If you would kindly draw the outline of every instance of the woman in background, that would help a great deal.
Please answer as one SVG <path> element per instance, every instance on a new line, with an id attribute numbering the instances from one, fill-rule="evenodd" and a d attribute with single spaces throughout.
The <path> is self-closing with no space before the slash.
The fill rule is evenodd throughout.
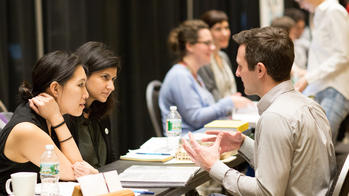
<path id="1" fill-rule="evenodd" d="M 60 179 L 65 180 L 74 180 L 78 177 L 85 174 L 97 173 L 99 172 L 82 160 L 82 157 L 70 132 L 66 125 L 62 115 L 67 114 L 78 116 L 82 113 L 88 94 L 85 87 L 86 75 L 83 67 L 80 62 L 78 57 L 74 55 L 69 55 L 61 51 L 57 51 L 48 54 L 41 58 L 36 64 L 33 69 L 32 74 L 33 87 L 31 88 L 27 83 L 23 83 L 19 90 L 19 94 L 23 101 L 16 109 L 13 116 L 4 128 L 0 134 L 0 193 L 5 194 L 5 183 L 12 173 L 19 172 L 39 172 L 40 168 L 40 157 L 45 150 L 45 145 L 50 144 L 54 144 L 54 150 L 59 159 L 60 167 L 59 171 Z"/>
<path id="2" fill-rule="evenodd" d="M 170 69 L 166 75 L 161 88 L 159 96 L 159 102 L 164 130 L 166 130 L 166 118 L 172 105 L 177 106 L 178 111 L 182 117 L 182 134 L 200 129 L 207 123 L 226 116 L 231 112 L 233 107 L 242 107 L 251 102 L 247 99 L 240 96 L 231 96 L 221 99 L 216 102 L 210 92 L 206 88 L 201 78 L 197 74 L 199 68 L 210 63 L 211 54 L 216 49 L 208 26 L 202 20 L 189 20 L 184 22 L 170 32 L 169 39 L 170 48 L 178 57 L 178 62 Z"/>
<path id="3" fill-rule="evenodd" d="M 119 60 L 105 44 L 98 42 L 88 42 L 80 46 L 76 51 L 76 53 L 88 70 L 86 86 L 89 96 L 86 102 L 86 107 L 81 116 L 77 117 L 66 117 L 67 122 L 80 150 L 83 159 L 93 166 L 98 168 L 117 159 L 116 142 L 112 143 L 111 123 L 108 115 L 112 111 L 114 104 L 114 84 L 117 77 L 117 73 L 120 69 L 119 64 Z"/>
<path id="4" fill-rule="evenodd" d="M 229 27 L 228 18 L 226 14 L 222 11 L 215 10 L 211 10 L 204 13 L 201 18 L 208 26 L 212 35 L 213 40 L 215 45 L 215 49 L 212 54 L 210 64 L 204 66 L 199 70 L 198 74 L 202 78 L 204 83 L 206 87 L 211 93 L 214 97 L 216 101 L 227 96 L 237 93 L 236 83 L 231 68 L 232 66 L 229 58 L 226 53 L 221 50 L 228 47 L 231 34 Z"/>
<path id="5" fill-rule="evenodd" d="M 294 43 L 297 38 L 297 23 L 291 18 L 287 16 L 282 16 L 274 19 L 272 21 L 270 26 L 275 27 L 277 27 L 285 30 L 288 34 L 290 38 Z M 296 64 L 296 61 L 294 61 L 291 72 L 291 79 L 294 83 L 297 82 L 298 79 L 303 77 L 306 73 L 306 70 L 302 68 Z M 297 56 L 295 52 L 295 60 Z"/>

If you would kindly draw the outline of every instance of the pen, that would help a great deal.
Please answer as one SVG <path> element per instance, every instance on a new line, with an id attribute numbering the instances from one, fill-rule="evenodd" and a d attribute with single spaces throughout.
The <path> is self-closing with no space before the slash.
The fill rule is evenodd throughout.
<path id="1" fill-rule="evenodd" d="M 145 191 L 137 190 L 133 190 L 134 193 L 136 193 L 148 195 L 154 195 L 155 193 L 151 191 Z"/>
<path id="2" fill-rule="evenodd" d="M 169 156 L 172 154 L 166 153 L 146 153 L 138 152 L 135 154 L 148 155 L 158 155 Z"/>

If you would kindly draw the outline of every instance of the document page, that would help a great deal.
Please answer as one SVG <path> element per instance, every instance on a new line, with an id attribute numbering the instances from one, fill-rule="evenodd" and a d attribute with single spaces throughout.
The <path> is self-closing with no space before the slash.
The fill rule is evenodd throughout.
<path id="1" fill-rule="evenodd" d="M 122 182 L 123 187 L 173 187 L 184 186 L 192 176 L 196 174 L 196 172 L 201 168 L 197 167 L 189 167 L 167 166 L 151 166 L 137 165 L 133 165 L 120 174 L 121 184 Z"/>

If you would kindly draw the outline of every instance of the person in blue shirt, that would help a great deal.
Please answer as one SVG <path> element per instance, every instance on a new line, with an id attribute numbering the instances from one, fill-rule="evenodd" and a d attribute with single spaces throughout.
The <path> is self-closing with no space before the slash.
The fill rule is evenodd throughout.
<path id="1" fill-rule="evenodd" d="M 239 95 L 234 95 L 215 101 L 211 93 L 206 88 L 201 78 L 197 74 L 199 68 L 210 63 L 212 52 L 216 49 L 209 29 L 207 24 L 200 20 L 187 20 L 171 31 L 169 37 L 169 42 L 170 48 L 174 54 L 178 56 L 178 62 L 170 69 L 166 75 L 161 88 L 159 96 L 159 103 L 164 131 L 166 130 L 166 118 L 170 110 L 170 106 L 176 106 L 182 118 L 182 133 L 183 135 L 191 131 L 195 131 L 202 128 L 205 124 L 212 121 L 226 116 L 231 112 L 234 107 L 240 108 L 245 106 L 252 101 Z"/>

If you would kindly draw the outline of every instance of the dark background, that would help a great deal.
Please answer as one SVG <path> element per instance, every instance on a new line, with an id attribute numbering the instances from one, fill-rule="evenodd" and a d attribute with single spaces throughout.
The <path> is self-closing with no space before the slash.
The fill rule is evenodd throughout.
<path id="1" fill-rule="evenodd" d="M 62 50 L 73 51 L 82 44 L 88 41 L 100 41 L 106 43 L 121 59 L 122 68 L 117 83 L 116 89 L 119 103 L 117 104 L 112 119 L 115 142 L 121 154 L 125 153 L 128 149 L 137 148 L 148 139 L 155 135 L 146 107 L 145 98 L 146 85 L 151 81 L 156 79 L 162 81 L 166 73 L 170 68 L 174 60 L 169 53 L 167 46 L 167 37 L 171 29 L 175 27 L 187 18 L 187 0 L 55 0 L 42 0 L 44 44 L 44 54 L 58 49 Z M 10 111 L 14 111 L 17 104 L 16 99 L 19 84 L 24 80 L 31 82 L 31 70 L 37 59 L 34 0 L 0 0 L 0 98 Z M 198 18 L 205 10 L 216 9 L 225 11 L 228 15 L 232 34 L 255 27 L 259 27 L 259 0 L 193 0 L 193 17 Z M 233 61 L 233 72 L 236 68 L 235 57 L 237 46 L 232 43 L 226 51 Z M 285 7 L 296 7 L 293 0 L 285 0 Z M 243 91 L 241 80 L 236 78 L 239 91 Z"/>

